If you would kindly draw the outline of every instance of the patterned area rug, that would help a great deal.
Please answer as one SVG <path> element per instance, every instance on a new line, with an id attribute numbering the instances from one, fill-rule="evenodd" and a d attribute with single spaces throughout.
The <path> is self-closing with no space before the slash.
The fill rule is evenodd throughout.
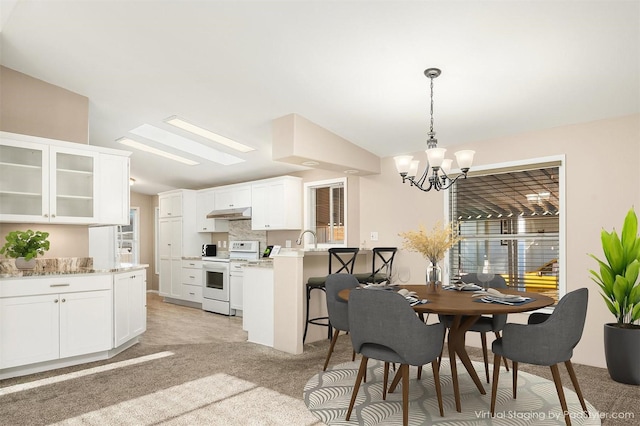
<path id="1" fill-rule="evenodd" d="M 458 374 L 460 385 L 462 413 L 456 412 L 451 373 L 448 360 L 443 359 L 440 373 L 443 395 L 444 417 L 439 416 L 434 384 L 430 365 L 424 366 L 421 381 L 416 381 L 417 369 L 411 366 L 409 393 L 409 423 L 413 425 L 491 425 L 495 426 L 532 425 L 565 425 L 564 418 L 553 382 L 521 371 L 518 377 L 518 392 L 516 401 L 511 396 L 511 373 L 502 368 L 496 402 L 496 417 L 490 418 L 490 385 L 483 382 L 487 395 L 480 394 L 462 364 L 458 364 Z M 361 385 L 350 422 L 344 421 L 360 361 L 339 364 L 314 376 L 307 383 L 304 390 L 304 401 L 311 413 L 327 425 L 402 425 L 401 386 L 383 402 L 382 395 L 383 362 L 370 360 L 367 373 L 367 382 Z M 564 391 L 573 425 L 601 425 L 598 410 L 587 402 L 589 417 L 582 413 L 577 395 L 565 386 Z M 474 366 L 481 379 L 485 377 L 483 364 L 474 362 Z"/>

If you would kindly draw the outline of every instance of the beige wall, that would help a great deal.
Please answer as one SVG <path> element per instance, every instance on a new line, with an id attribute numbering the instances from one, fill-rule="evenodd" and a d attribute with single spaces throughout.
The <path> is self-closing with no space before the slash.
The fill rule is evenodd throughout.
<path id="1" fill-rule="evenodd" d="M 526 134 L 451 147 L 450 152 L 460 149 L 474 149 L 476 153 L 475 166 L 481 166 L 564 154 L 566 158 L 566 203 L 564 211 L 566 220 L 566 261 L 567 291 L 587 286 L 590 292 L 589 308 L 583 337 L 575 352 L 573 360 L 579 363 L 601 367 L 605 367 L 603 343 L 603 325 L 614 320 L 600 297 L 597 286 L 589 278 L 588 270 L 594 267 L 594 262 L 586 253 L 601 255 L 600 229 L 620 229 L 625 214 L 631 206 L 640 206 L 638 163 L 640 156 L 640 115 L 629 116 L 533 132 Z M 398 231 L 415 228 L 421 223 L 430 226 L 438 220 L 444 220 L 444 195 L 439 193 L 422 193 L 406 184 L 402 185 L 391 158 L 384 158 L 382 164 L 382 175 L 361 178 L 360 187 L 360 233 L 367 236 L 370 231 L 378 231 L 380 238 L 377 245 L 389 245 L 402 246 Z M 397 258 L 398 264 L 410 267 L 412 282 L 424 282 L 425 261 L 417 254 L 400 251 Z"/>
<path id="2" fill-rule="evenodd" d="M 0 65 L 0 130 L 4 131 L 86 144 L 88 140 L 88 98 L 26 75 Z M 88 255 L 88 231 L 86 226 L 35 224 L 0 223 L 0 236 L 3 245 L 7 233 L 14 230 L 24 230 L 31 229 L 49 232 L 51 248 L 43 257 L 84 257 Z"/>
<path id="3" fill-rule="evenodd" d="M 154 211 L 153 196 L 138 193 L 130 191 L 130 208 L 139 208 L 139 213 L 140 259 L 140 263 L 149 265 L 147 272 L 147 290 L 153 289 L 157 290 L 157 286 L 153 288 L 154 282 L 155 258 L 154 254 L 155 250 L 154 243 Z"/>
<path id="4" fill-rule="evenodd" d="M 24 231 L 29 229 L 37 231 L 49 232 L 50 249 L 40 258 L 75 257 L 84 257 L 88 256 L 88 226 L 64 225 L 34 224 L 6 223 L 0 223 L 0 247 L 6 243 L 6 236 L 9 232 L 17 230 Z"/>
<path id="5" fill-rule="evenodd" d="M 15 133 L 88 144 L 89 108 L 88 98 L 26 75 L 0 65 L 0 130 Z"/>

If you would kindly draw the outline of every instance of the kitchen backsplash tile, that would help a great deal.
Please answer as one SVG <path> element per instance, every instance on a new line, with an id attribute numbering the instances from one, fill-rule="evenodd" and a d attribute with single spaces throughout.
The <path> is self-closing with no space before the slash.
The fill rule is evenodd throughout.
<path id="1" fill-rule="evenodd" d="M 267 231 L 256 231 L 251 229 L 251 220 L 235 220 L 229 222 L 229 241 L 236 241 L 240 240 L 247 241 L 259 241 L 260 245 L 260 252 L 263 252 L 267 246 Z"/>

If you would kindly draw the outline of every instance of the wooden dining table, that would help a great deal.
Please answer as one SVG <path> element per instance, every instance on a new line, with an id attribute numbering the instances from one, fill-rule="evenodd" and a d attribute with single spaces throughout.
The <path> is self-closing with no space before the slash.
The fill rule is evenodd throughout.
<path id="1" fill-rule="evenodd" d="M 478 297 L 471 297 L 477 292 L 471 291 L 445 290 L 441 288 L 437 290 L 424 284 L 416 285 L 400 285 L 392 287 L 402 288 L 415 292 L 418 299 L 428 299 L 427 303 L 415 305 L 413 309 L 419 314 L 440 314 L 454 316 L 450 327 L 447 346 L 449 354 L 456 406 L 456 411 L 461 412 L 461 404 L 456 362 L 456 356 L 460 359 L 481 394 L 487 394 L 465 348 L 465 335 L 472 325 L 483 315 L 506 314 L 532 311 L 552 305 L 555 301 L 551 298 L 537 293 L 524 292 L 513 289 L 499 289 L 500 293 L 517 295 L 530 298 L 529 302 L 520 305 L 516 304 L 511 305 L 505 304 L 480 302 Z M 351 288 L 339 292 L 338 296 L 347 302 Z M 358 290 L 362 291 L 394 291 L 392 290 Z"/>

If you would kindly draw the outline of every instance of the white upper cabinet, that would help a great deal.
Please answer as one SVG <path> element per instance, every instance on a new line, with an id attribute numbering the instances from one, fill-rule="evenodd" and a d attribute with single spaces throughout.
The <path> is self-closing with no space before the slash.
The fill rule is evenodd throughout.
<path id="1" fill-rule="evenodd" d="M 129 181 L 128 152 L 16 134 L 0 132 L 0 222 L 91 224 L 119 224 L 128 222 L 129 200 Z"/>
<path id="2" fill-rule="evenodd" d="M 97 171 L 99 154 L 95 152 L 88 152 L 72 149 L 55 147 L 51 146 L 49 151 L 50 165 L 49 189 L 50 191 L 48 215 L 51 223 L 66 223 L 73 224 L 84 223 L 88 224 L 98 222 L 97 194 L 98 190 Z"/>
<path id="3" fill-rule="evenodd" d="M 242 184 L 240 185 L 233 185 L 221 187 L 215 189 L 215 201 L 214 199 L 215 210 L 235 209 L 240 208 L 251 207 L 251 184 Z"/>
<path id="4" fill-rule="evenodd" d="M 284 176 L 284 177 L 269 179 L 252 183 L 252 230 L 280 230 L 301 229 L 302 225 L 302 205 L 301 201 L 302 189 L 302 180 L 296 177 Z"/>
<path id="5" fill-rule="evenodd" d="M 196 228 L 198 232 L 228 232 L 229 228 L 228 220 L 215 219 L 206 217 L 215 207 L 215 190 L 211 189 L 207 189 L 196 192 Z"/>
<path id="6" fill-rule="evenodd" d="M 178 190 L 174 192 L 170 192 L 159 194 L 159 214 L 161 218 L 182 217 L 182 207 L 183 203 L 182 192 Z"/>
<path id="7" fill-rule="evenodd" d="M 99 175 L 100 177 L 98 191 L 99 222 L 105 224 L 129 225 L 130 188 L 129 183 L 129 157 L 101 153 L 99 156 Z"/>
<path id="8" fill-rule="evenodd" d="M 15 141 L 3 138 L 0 144 L 0 221 L 9 222 L 49 222 L 49 147 L 42 144 Z"/>

